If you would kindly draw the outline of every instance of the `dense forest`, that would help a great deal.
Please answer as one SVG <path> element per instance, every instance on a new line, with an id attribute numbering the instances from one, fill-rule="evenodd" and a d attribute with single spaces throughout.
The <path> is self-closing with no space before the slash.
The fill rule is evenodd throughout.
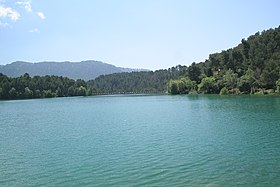
<path id="1" fill-rule="evenodd" d="M 170 68 L 167 70 L 148 71 L 138 72 L 122 73 L 118 73 L 107 75 L 103 75 L 99 77 L 94 80 L 88 81 L 88 86 L 93 89 L 94 93 L 102 93 L 100 94 L 107 93 L 154 93 L 165 92 L 167 87 L 166 86 L 168 82 L 172 79 L 176 79 L 186 74 L 187 66 L 178 65 L 178 66 Z"/>
<path id="2" fill-rule="evenodd" d="M 38 76 L 30 77 L 27 73 L 22 76 L 15 78 L 10 78 L 0 73 L 0 99 L 16 99 L 39 98 L 51 97 L 74 96 L 83 96 L 95 94 L 130 93 L 158 93 L 167 91 L 172 94 L 202 93 L 209 94 L 275 94 L 280 92 L 280 26 L 275 29 L 271 29 L 252 35 L 246 39 L 242 39 L 240 44 L 233 48 L 218 53 L 210 54 L 208 59 L 204 62 L 196 63 L 192 63 L 189 67 L 180 65 L 164 70 L 123 73 L 116 73 L 108 75 L 102 75 L 93 80 L 86 81 L 80 79 L 74 80 L 60 76 Z"/>
<path id="3" fill-rule="evenodd" d="M 260 94 L 279 92 L 280 80 L 280 25 L 278 28 L 256 33 L 246 39 L 242 39 L 241 43 L 236 47 L 218 53 L 210 54 L 208 59 L 204 62 L 196 63 L 192 63 L 189 67 L 183 66 L 178 66 L 165 70 L 161 70 L 153 72 L 141 72 L 123 73 L 101 76 L 94 80 L 88 82 L 88 85 L 96 92 L 104 93 L 123 92 L 162 92 L 168 90 L 169 93 L 174 94 L 192 93 L 239 94 L 243 93 Z"/>
<path id="4" fill-rule="evenodd" d="M 37 76 L 31 77 L 26 73 L 22 76 L 15 78 L 11 78 L 4 75 L 0 73 L 0 99 L 19 99 L 42 98 L 58 97 L 71 96 L 82 96 L 91 95 L 91 89 L 87 87 L 86 81 L 80 79 L 76 80 L 76 81 L 65 77 L 51 76 L 41 76 L 43 77 Z"/>

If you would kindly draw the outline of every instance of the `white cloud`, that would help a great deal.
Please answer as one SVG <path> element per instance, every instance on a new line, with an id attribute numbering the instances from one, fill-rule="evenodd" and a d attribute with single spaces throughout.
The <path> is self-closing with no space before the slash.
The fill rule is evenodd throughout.
<path id="1" fill-rule="evenodd" d="M 24 0 L 26 1 L 22 1 L 16 2 L 16 4 L 23 6 L 27 12 L 32 12 L 31 1 L 32 0 Z"/>
<path id="2" fill-rule="evenodd" d="M 21 16 L 21 14 L 17 10 L 21 8 L 26 10 L 25 11 L 29 13 L 36 14 L 39 18 L 44 19 L 46 19 L 46 17 L 43 12 L 37 12 L 31 13 L 33 12 L 32 7 L 32 0 L 13 0 L 14 2 L 14 7 L 8 6 L 6 4 L 7 1 L 5 0 L 0 0 L 0 28 L 7 27 L 13 27 L 10 25 L 10 21 L 12 21 L 16 22 Z M 27 32 L 34 33 L 39 33 L 40 31 L 38 28 L 30 30 Z"/>
<path id="3" fill-rule="evenodd" d="M 6 8 L 2 6 L 0 6 L 0 17 L 5 17 L 3 18 L 7 17 L 14 21 L 17 21 L 19 19 L 20 15 L 16 10 L 12 10 L 14 9 L 7 7 L 9 8 Z"/>
<path id="4" fill-rule="evenodd" d="M 34 33 L 40 33 L 40 30 L 37 28 L 35 28 L 30 30 L 27 32 Z"/>
<path id="5" fill-rule="evenodd" d="M 43 12 L 37 12 L 37 16 L 38 16 L 42 19 L 46 19 L 46 18 Z"/>

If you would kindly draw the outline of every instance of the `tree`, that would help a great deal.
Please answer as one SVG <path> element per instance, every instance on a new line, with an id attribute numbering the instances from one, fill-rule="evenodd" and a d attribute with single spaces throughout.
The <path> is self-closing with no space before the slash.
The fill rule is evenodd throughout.
<path id="1" fill-rule="evenodd" d="M 47 75 L 42 77 L 38 76 L 30 77 L 27 73 L 22 76 L 14 78 L 10 78 L 5 75 L 0 74 L 0 99 L 26 99 L 37 98 L 52 97 L 65 96 L 69 96 L 68 92 L 69 90 L 70 96 L 81 95 L 86 96 L 84 95 L 91 94 L 89 89 L 85 81 L 81 80 L 76 81 L 65 77 L 51 76 Z M 86 91 L 89 90 L 89 93 Z"/>
<path id="2" fill-rule="evenodd" d="M 86 96 L 86 88 L 82 86 L 78 87 L 80 88 L 76 88 L 75 93 L 75 95 L 80 96 Z"/>
<path id="3" fill-rule="evenodd" d="M 86 96 L 92 96 L 93 92 L 93 89 L 92 88 L 88 88 L 86 91 Z"/>
<path id="4" fill-rule="evenodd" d="M 253 70 L 249 68 L 243 76 L 241 76 L 238 82 L 238 87 L 241 92 L 248 93 L 253 93 L 253 89 L 252 88 L 254 84 L 255 80 L 254 76 L 254 72 Z"/>
<path id="5" fill-rule="evenodd" d="M 225 75 L 223 77 L 223 81 L 225 86 L 229 89 L 233 89 L 237 87 L 238 78 L 237 77 L 238 75 L 237 74 L 232 71 L 234 70 L 228 69 L 230 70 L 226 71 Z"/>
<path id="6" fill-rule="evenodd" d="M 195 90 L 197 86 L 196 82 L 191 80 L 187 77 L 184 77 L 180 79 L 184 84 L 185 86 L 185 90 L 188 94 L 189 91 Z"/>
<path id="7" fill-rule="evenodd" d="M 196 89 L 196 82 L 191 80 L 187 77 L 182 77 L 182 78 L 175 80 L 173 80 L 169 81 L 168 86 L 168 92 L 172 94 L 185 94 L 190 92 L 191 91 Z"/>
<path id="8" fill-rule="evenodd" d="M 178 81 L 174 80 L 171 80 L 168 84 L 168 92 L 172 94 L 178 94 L 179 93 L 178 88 Z"/>
<path id="9" fill-rule="evenodd" d="M 213 53 L 215 54 L 210 54 L 209 57 L 210 62 L 212 67 L 216 70 L 222 68 L 220 67 L 222 63 L 221 64 L 222 60 L 222 55 L 218 53 Z"/>
<path id="10" fill-rule="evenodd" d="M 26 99 L 33 98 L 33 91 L 31 90 L 27 87 L 26 87 L 24 92 L 24 96 Z"/>
<path id="11" fill-rule="evenodd" d="M 279 55 L 277 54 L 273 57 L 266 63 L 264 68 L 261 74 L 260 79 L 261 83 L 263 86 L 264 87 L 270 89 L 275 87 L 275 82 L 279 79 L 280 63 L 280 52 Z M 279 56 L 276 56 L 277 55 Z"/>
<path id="12" fill-rule="evenodd" d="M 75 90 L 73 86 L 70 86 L 68 89 L 68 94 L 66 95 L 71 96 L 75 96 Z"/>
<path id="13" fill-rule="evenodd" d="M 8 81 L 6 80 L 0 84 L 2 84 L 2 99 L 9 99 L 10 95 L 9 97 L 10 94 L 9 92 L 11 89 L 11 87 Z"/>
<path id="14" fill-rule="evenodd" d="M 10 89 L 9 94 L 9 98 L 14 99 L 16 99 L 18 94 L 17 93 L 16 89 L 14 87 Z"/>
<path id="15" fill-rule="evenodd" d="M 203 78 L 201 82 L 198 86 L 199 90 L 200 91 L 207 94 L 213 93 L 217 93 L 216 81 L 214 77 L 206 77 L 204 78 Z"/>
<path id="16" fill-rule="evenodd" d="M 201 71 L 199 67 L 194 63 L 192 63 L 190 67 L 188 69 L 188 77 L 193 81 L 199 82 L 200 81 L 199 77 L 201 73 Z"/>
<path id="17" fill-rule="evenodd" d="M 43 90 L 43 95 L 42 93 L 43 97 L 44 98 L 48 98 L 55 97 L 55 96 L 54 92 L 53 94 L 51 90 Z"/>
<path id="18" fill-rule="evenodd" d="M 181 80 L 177 80 L 178 92 L 179 93 L 181 94 L 186 92 L 186 86 L 184 82 L 180 79 Z"/>
<path id="19" fill-rule="evenodd" d="M 56 96 L 58 97 L 62 97 L 63 95 L 63 94 L 62 90 L 59 86 L 56 91 Z"/>
<path id="20" fill-rule="evenodd" d="M 241 41 L 243 46 L 243 53 L 246 59 L 249 59 L 249 55 L 250 45 L 245 39 L 241 39 L 243 40 Z"/>
<path id="21" fill-rule="evenodd" d="M 33 94 L 34 98 L 41 98 L 42 97 L 41 92 L 40 90 L 36 89 L 34 92 L 34 96 Z"/>

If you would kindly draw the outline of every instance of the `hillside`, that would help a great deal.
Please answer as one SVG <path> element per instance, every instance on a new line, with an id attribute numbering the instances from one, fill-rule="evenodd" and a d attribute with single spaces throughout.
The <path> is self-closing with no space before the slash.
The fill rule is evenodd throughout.
<path id="1" fill-rule="evenodd" d="M 198 63 L 199 64 L 194 63 L 189 67 L 185 78 L 169 82 L 169 92 L 174 94 L 183 93 L 187 93 L 190 91 L 196 91 L 202 93 L 238 94 L 246 93 L 255 94 L 279 93 L 280 85 L 280 25 L 278 28 L 266 30 L 267 31 L 258 32 L 250 36 L 246 39 L 242 39 L 240 44 L 233 48 L 218 53 L 210 54 L 208 59 L 204 62 Z"/>
<path id="2" fill-rule="evenodd" d="M 122 68 L 112 65 L 97 61 L 93 61 L 71 62 L 45 62 L 33 63 L 17 61 L 6 65 L 0 66 L 0 72 L 10 77 L 18 77 L 26 73 L 27 73 L 31 76 L 37 76 L 35 75 L 42 76 L 49 75 L 62 76 L 77 80 L 78 79 L 89 80 L 94 79 L 99 76 L 108 74 L 126 72 L 141 71 L 145 70 L 137 69 Z"/>
<path id="3" fill-rule="evenodd" d="M 242 39 L 240 44 L 233 48 L 228 49 L 218 53 L 210 54 L 206 61 L 198 63 L 193 63 L 189 66 L 183 66 L 179 65 L 165 70 L 134 72 L 130 69 L 118 68 L 112 65 L 94 61 L 86 61 L 78 63 L 65 62 L 61 63 L 50 62 L 46 62 L 34 64 L 23 62 L 17 62 L 1 67 L 0 76 L 0 99 L 36 98 L 47 97 L 55 97 L 98 94 L 123 93 L 145 93 L 149 92 L 158 93 L 167 91 L 172 94 L 198 93 L 213 94 L 280 94 L 280 26 L 275 29 L 270 29 L 250 36 L 246 39 Z M 10 78 L 5 75 L 1 74 L 2 71 L 10 72 L 9 76 L 14 77 L 25 72 L 29 73 L 16 78 Z M 97 76 L 94 80 L 90 80 L 86 82 L 82 80 L 72 80 L 61 76 L 73 77 L 75 79 L 81 78 L 87 80 Z M 31 77 L 34 75 L 41 75 L 43 74 L 60 75 L 58 76 Z M 113 73 L 108 75 L 103 75 L 107 73 Z"/>
<path id="4" fill-rule="evenodd" d="M 94 93 L 120 93 L 124 92 L 143 93 L 150 93 L 165 92 L 167 87 L 166 86 L 169 80 L 178 78 L 180 76 L 184 75 L 186 70 L 186 66 L 179 66 L 181 65 L 165 70 L 150 71 L 142 72 L 118 73 L 107 75 L 98 76 L 95 80 L 91 80 L 87 82 L 88 86 L 92 88 Z"/>
<path id="5" fill-rule="evenodd" d="M 262 32 L 258 32 L 246 39 L 242 39 L 240 44 L 233 48 L 228 49 L 218 53 L 210 54 L 206 61 L 198 63 L 192 63 L 189 67 L 180 65 L 169 69 L 152 72 L 140 72 L 124 73 L 101 76 L 94 80 L 88 82 L 89 86 L 93 88 L 96 92 L 132 92 L 130 91 L 141 92 L 150 91 L 157 92 L 168 91 L 173 94 L 189 93 L 189 91 L 203 93 L 220 93 L 223 88 L 223 93 L 232 93 L 236 94 L 243 93 L 259 93 L 269 89 L 272 92 L 279 90 L 280 82 L 280 27 L 267 30 Z"/>

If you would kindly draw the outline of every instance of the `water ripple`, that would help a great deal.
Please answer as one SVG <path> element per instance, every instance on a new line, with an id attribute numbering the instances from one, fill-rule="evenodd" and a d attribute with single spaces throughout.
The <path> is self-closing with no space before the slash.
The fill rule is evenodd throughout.
<path id="1" fill-rule="evenodd" d="M 56 99 L 5 102 L 1 102 L 0 115 L 0 186 L 194 186 L 203 187 L 226 186 L 278 186 L 280 182 L 280 112 L 280 98 L 274 97 L 259 97 L 181 96 L 131 96 L 129 97 L 100 97 Z"/>

